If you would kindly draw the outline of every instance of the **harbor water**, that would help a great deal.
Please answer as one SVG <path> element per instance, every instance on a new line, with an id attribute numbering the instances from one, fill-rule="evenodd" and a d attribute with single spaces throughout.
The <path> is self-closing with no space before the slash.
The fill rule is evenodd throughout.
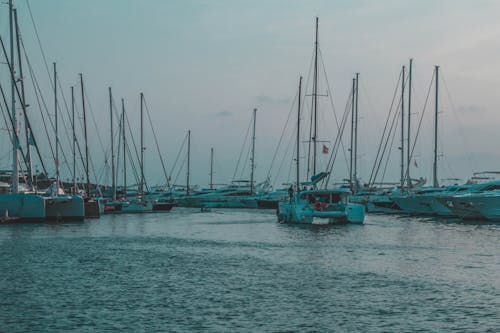
<path id="1" fill-rule="evenodd" d="M 278 224 L 274 211 L 244 210 L 214 210 L 210 212 L 177 208 L 168 213 L 136 215 L 109 215 L 79 223 L 0 225 L 0 332 L 373 332 L 500 332 L 500 224 L 477 223 L 384 215 L 367 215 L 364 225 L 302 226 Z"/>

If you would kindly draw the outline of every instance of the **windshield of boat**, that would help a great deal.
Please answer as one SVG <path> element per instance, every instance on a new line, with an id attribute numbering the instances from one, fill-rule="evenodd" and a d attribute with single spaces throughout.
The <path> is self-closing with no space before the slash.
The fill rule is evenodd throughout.
<path id="1" fill-rule="evenodd" d="M 347 195 L 342 195 L 342 193 L 330 192 L 321 192 L 319 193 L 305 193 L 300 196 L 300 200 L 305 200 L 310 203 L 313 204 L 317 202 L 322 203 L 328 204 L 333 203 L 341 203 L 347 204 Z"/>

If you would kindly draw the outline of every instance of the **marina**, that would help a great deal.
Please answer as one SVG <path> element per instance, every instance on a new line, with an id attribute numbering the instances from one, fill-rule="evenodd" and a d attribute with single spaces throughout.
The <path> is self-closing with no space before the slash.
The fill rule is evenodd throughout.
<path id="1" fill-rule="evenodd" d="M 0 5 L 0 189 L 0 332 L 370 332 L 500 332 L 500 180 L 497 126 L 500 122 L 496 89 L 499 68 L 481 59 L 495 55 L 492 38 L 500 28 L 487 20 L 500 6 L 490 3 L 475 7 L 465 2 L 426 4 L 392 4 L 402 18 L 389 17 L 388 1 L 379 2 L 383 12 L 369 4 L 317 3 L 314 15 L 305 3 L 257 3 L 251 8 L 242 3 L 202 4 L 196 0 L 121 4 L 113 0 L 96 7 L 81 1 L 54 1 L 10 0 Z M 470 17 L 479 28 L 474 32 L 453 22 L 449 16 L 429 12 L 432 7 Z M 363 18 L 360 27 L 352 27 L 352 20 Z"/>

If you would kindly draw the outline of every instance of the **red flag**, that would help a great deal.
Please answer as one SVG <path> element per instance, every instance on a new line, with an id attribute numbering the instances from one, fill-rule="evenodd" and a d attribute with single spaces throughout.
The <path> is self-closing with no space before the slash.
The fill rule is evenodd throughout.
<path id="1" fill-rule="evenodd" d="M 324 154 L 328 154 L 329 150 L 329 148 L 327 146 L 323 145 L 322 149 L 322 153 Z"/>

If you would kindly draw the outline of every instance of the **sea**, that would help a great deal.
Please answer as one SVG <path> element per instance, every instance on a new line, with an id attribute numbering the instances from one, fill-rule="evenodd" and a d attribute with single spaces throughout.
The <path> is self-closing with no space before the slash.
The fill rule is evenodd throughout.
<path id="1" fill-rule="evenodd" d="M 279 224 L 273 210 L 213 210 L 209 212 L 177 207 L 170 212 L 138 215 L 108 215 L 78 223 L 0 225 L 0 332 L 358 332 L 500 332 L 500 224 L 385 215 L 367 215 L 364 225 L 311 226 Z"/>

